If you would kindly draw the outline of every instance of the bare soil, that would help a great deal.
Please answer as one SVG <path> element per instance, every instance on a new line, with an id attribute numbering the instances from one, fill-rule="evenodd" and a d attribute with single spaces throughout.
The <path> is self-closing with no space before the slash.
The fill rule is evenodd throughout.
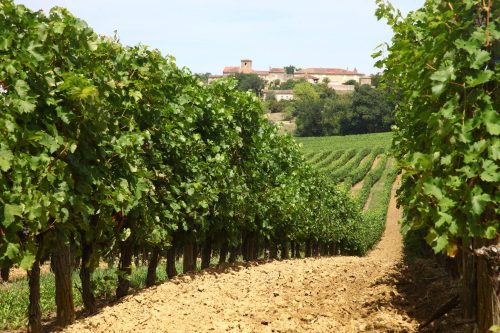
<path id="1" fill-rule="evenodd" d="M 389 207 L 386 230 L 380 243 L 365 257 L 328 257 L 254 263 L 216 267 L 198 274 L 180 276 L 168 282 L 127 297 L 119 303 L 102 309 L 97 315 L 79 320 L 63 332 L 276 332 L 416 332 L 419 325 L 429 317 L 438 305 L 446 302 L 451 289 L 446 275 L 431 262 L 423 262 L 407 266 L 403 261 L 403 247 L 398 222 L 401 213 L 396 207 L 394 188 Z M 428 332 L 463 332 L 456 317 L 447 317 L 429 326 Z"/>
<path id="2" fill-rule="evenodd" d="M 9 282 L 14 282 L 14 281 L 27 279 L 27 271 L 21 268 L 17 267 L 13 267 L 10 269 L 9 276 Z M 51 270 L 50 263 L 51 262 L 47 262 L 40 266 L 40 274 L 43 275 L 49 274 Z M 100 268 L 107 268 L 108 264 L 104 262 L 100 262 L 99 265 Z M 3 287 L 8 287 L 8 283 L 5 283 L 0 281 L 0 289 L 3 285 Z"/>
<path id="3" fill-rule="evenodd" d="M 10 269 L 9 276 L 9 281 L 12 282 L 17 280 L 26 279 L 27 275 L 27 274 L 26 270 L 16 267 L 14 267 Z M 41 275 L 48 274 L 50 271 L 50 263 L 46 263 L 40 266 L 40 273 Z"/>
<path id="4" fill-rule="evenodd" d="M 281 128 L 282 132 L 293 133 L 296 129 L 295 119 L 287 120 L 285 120 L 286 116 L 286 114 L 282 112 L 279 112 L 275 113 L 269 113 L 265 114 L 268 120 L 272 121 L 272 122 L 281 126 L 283 126 Z"/>

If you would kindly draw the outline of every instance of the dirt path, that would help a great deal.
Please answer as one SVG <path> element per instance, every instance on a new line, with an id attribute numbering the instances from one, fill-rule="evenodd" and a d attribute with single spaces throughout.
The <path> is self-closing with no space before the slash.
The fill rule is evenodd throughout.
<path id="1" fill-rule="evenodd" d="M 64 332 L 362 332 L 414 332 L 418 323 L 397 306 L 391 306 L 389 300 L 398 293 L 392 278 L 402 257 L 402 242 L 397 221 L 400 215 L 396 207 L 393 191 L 388 213 L 387 227 L 382 240 L 367 257 L 338 257 L 316 258 L 276 261 L 259 265 L 245 265 L 218 270 L 210 270 L 194 276 L 181 276 L 171 281 L 126 298 L 119 304 L 103 309 L 98 315 L 79 321 Z"/>

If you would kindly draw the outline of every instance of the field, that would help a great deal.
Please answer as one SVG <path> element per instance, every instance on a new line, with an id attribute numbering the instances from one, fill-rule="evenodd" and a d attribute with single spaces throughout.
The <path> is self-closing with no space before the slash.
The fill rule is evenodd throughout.
<path id="1" fill-rule="evenodd" d="M 318 137 L 294 138 L 297 142 L 301 144 L 303 153 L 308 163 L 314 168 L 324 173 L 339 183 L 343 183 L 358 200 L 360 205 L 368 212 L 380 212 L 383 216 L 387 206 L 391 188 L 396 176 L 393 161 L 390 157 L 391 133 L 377 133 L 371 134 L 345 136 L 341 137 Z"/>
<path id="2" fill-rule="evenodd" d="M 306 137 L 302 138 L 298 137 L 294 139 L 303 145 L 303 151 L 306 156 L 326 151 L 334 150 L 351 149 L 370 148 L 381 147 L 387 150 L 391 145 L 391 133 L 375 133 L 373 134 L 352 135 L 346 136 L 320 137 Z"/>

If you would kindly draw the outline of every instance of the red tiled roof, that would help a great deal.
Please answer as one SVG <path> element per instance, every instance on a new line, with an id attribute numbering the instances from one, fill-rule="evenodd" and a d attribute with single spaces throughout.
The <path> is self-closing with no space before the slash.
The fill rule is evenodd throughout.
<path id="1" fill-rule="evenodd" d="M 240 67 L 236 66 L 226 66 L 228 67 L 224 67 L 223 72 L 224 73 L 239 73 L 240 71 Z"/>
<path id="2" fill-rule="evenodd" d="M 285 73 L 285 69 L 283 68 L 272 68 L 268 71 L 271 73 Z"/>
<path id="3" fill-rule="evenodd" d="M 296 74 L 308 74 L 329 75 L 360 75 L 360 73 L 358 73 L 356 69 L 352 71 L 343 69 L 333 68 L 306 68 L 296 72 Z"/>
<path id="4" fill-rule="evenodd" d="M 247 74 L 251 73 L 259 75 L 266 75 L 270 72 L 266 71 L 262 71 L 245 68 L 241 68 L 236 66 L 228 66 L 223 68 L 223 74 L 243 73 Z"/>

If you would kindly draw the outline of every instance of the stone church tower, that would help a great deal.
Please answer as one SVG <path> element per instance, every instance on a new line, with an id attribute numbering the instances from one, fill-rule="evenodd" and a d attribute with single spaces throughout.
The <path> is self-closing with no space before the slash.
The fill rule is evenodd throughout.
<path id="1" fill-rule="evenodd" d="M 252 73 L 252 60 L 248 59 L 243 59 L 241 60 L 240 71 L 242 73 L 247 73 L 245 74 Z"/>

